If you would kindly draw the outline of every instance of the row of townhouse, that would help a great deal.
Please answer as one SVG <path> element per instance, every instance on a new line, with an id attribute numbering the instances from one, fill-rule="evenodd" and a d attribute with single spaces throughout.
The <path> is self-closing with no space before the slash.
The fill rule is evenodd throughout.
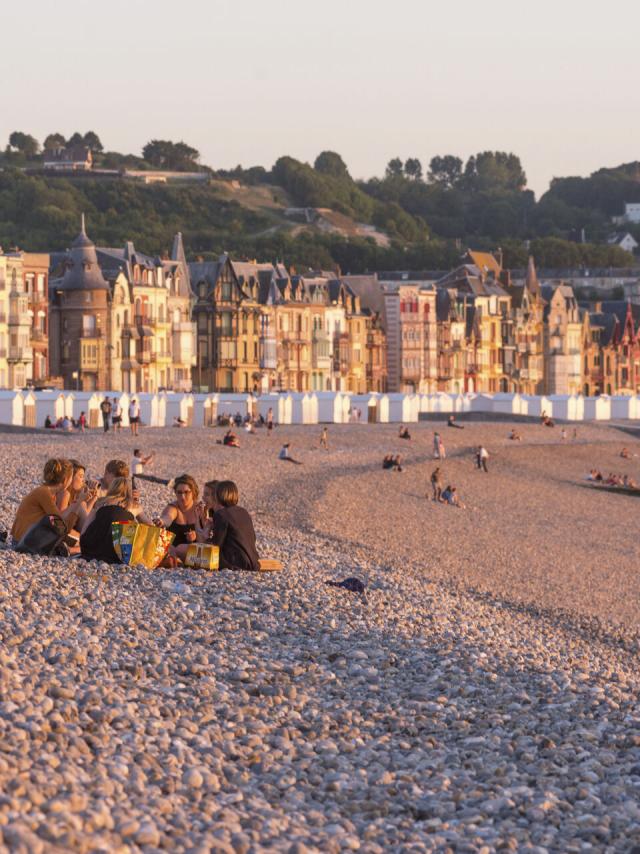
<path id="1" fill-rule="evenodd" d="M 268 264 L 234 260 L 224 253 L 215 261 L 198 261 L 189 265 L 195 300 L 193 309 L 197 338 L 197 363 L 193 381 L 194 389 L 201 391 L 350 391 L 356 393 L 386 390 L 386 356 L 385 337 L 379 313 L 370 307 L 364 307 L 346 278 L 322 271 L 301 275 L 291 273 L 281 264 Z"/>
<path id="2" fill-rule="evenodd" d="M 584 337 L 584 315 L 571 288 L 561 282 L 541 285 L 531 258 L 524 281 L 514 282 L 494 254 L 468 251 L 460 266 L 436 280 L 411 279 L 406 273 L 381 278 L 377 284 L 384 300 L 387 340 L 388 390 L 394 392 L 517 392 L 531 394 L 569 394 L 584 391 L 582 350 Z M 353 277 L 352 286 L 358 291 L 357 277 Z"/>
<path id="3" fill-rule="evenodd" d="M 162 389 L 230 392 L 292 390 L 386 391 L 386 340 L 378 314 L 364 307 L 348 283 L 333 273 L 290 274 L 284 266 L 232 260 L 226 253 L 216 261 L 187 263 L 180 233 L 175 236 L 170 256 L 162 258 L 141 254 L 130 241 L 122 248 L 97 247 L 87 235 L 83 216 L 81 230 L 68 252 L 51 254 L 48 309 L 42 329 L 49 346 L 47 364 L 38 376 L 25 370 L 0 377 L 0 384 L 19 385 L 46 381 L 47 377 L 67 388 L 89 390 L 107 389 L 130 392 L 155 392 Z M 37 336 L 28 328 L 27 295 L 23 288 L 15 315 L 24 318 L 23 351 L 30 354 Z M 18 263 L 9 254 L 6 263 Z"/>

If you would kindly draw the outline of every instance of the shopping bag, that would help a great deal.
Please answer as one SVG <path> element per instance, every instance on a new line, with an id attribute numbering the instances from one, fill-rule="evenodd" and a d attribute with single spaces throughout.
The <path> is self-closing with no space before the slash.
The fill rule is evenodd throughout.
<path id="1" fill-rule="evenodd" d="M 142 565 L 149 569 L 155 569 L 162 561 L 166 555 L 175 535 L 161 527 L 147 525 L 139 523 L 112 523 L 112 533 L 114 548 L 122 563 L 132 566 Z"/>
<path id="2" fill-rule="evenodd" d="M 219 547 L 214 545 L 201 543 L 193 543 L 188 546 L 184 562 L 186 566 L 192 568 L 210 570 L 219 570 Z"/>

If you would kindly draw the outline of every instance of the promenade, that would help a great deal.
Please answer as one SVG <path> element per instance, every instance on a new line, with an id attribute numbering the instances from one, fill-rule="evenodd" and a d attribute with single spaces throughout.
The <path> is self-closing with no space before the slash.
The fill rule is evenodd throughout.
<path id="1" fill-rule="evenodd" d="M 242 503 L 254 514 L 261 553 L 284 561 L 284 572 L 264 575 L 140 570 L 0 553 L 0 839 L 10 851 L 316 852 L 547 851 L 630 851 L 640 838 L 640 752 L 637 537 L 639 498 L 592 490 L 583 478 L 592 467 L 640 477 L 640 457 L 619 458 L 621 447 L 640 454 L 638 440 L 607 424 L 577 424 L 577 438 L 537 424 L 517 424 L 523 442 L 509 441 L 510 423 L 468 422 L 459 431 L 442 422 L 411 424 L 412 441 L 399 440 L 397 425 L 329 425 L 329 451 L 319 449 L 320 426 L 285 426 L 241 436 L 239 450 L 217 445 L 222 428 L 143 430 L 139 438 L 95 431 L 82 435 L 0 435 L 0 527 L 9 528 L 20 497 L 37 482 L 45 458 L 58 454 L 88 462 L 88 475 L 97 475 L 111 457 L 130 460 L 134 446 L 157 452 L 152 473 L 168 477 L 187 471 L 200 481 L 231 476 L 239 485 Z M 433 430 L 446 441 L 443 481 L 457 486 L 466 510 L 429 501 Z M 144 507 L 156 514 L 170 496 L 166 487 L 143 483 Z M 367 598 L 324 584 L 355 575 L 367 584 Z M 488 474 L 476 470 L 473 455 L 479 443 L 489 450 Z M 402 453 L 403 472 L 382 471 L 382 456 Z M 279 462 L 276 455 L 285 440 L 302 467 Z"/>

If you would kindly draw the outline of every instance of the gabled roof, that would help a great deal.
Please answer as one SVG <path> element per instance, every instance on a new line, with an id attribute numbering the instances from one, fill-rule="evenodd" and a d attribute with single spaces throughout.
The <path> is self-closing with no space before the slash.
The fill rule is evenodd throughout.
<path id="1" fill-rule="evenodd" d="M 481 252 L 468 250 L 465 257 L 470 263 L 479 268 L 483 275 L 491 274 L 497 279 L 500 275 L 502 267 L 493 254 L 486 252 Z"/>
<path id="2" fill-rule="evenodd" d="M 600 341 L 601 346 L 607 346 L 613 343 L 617 335 L 617 331 L 620 324 L 615 314 L 607 312 L 589 312 L 589 323 L 592 328 L 601 328 Z"/>

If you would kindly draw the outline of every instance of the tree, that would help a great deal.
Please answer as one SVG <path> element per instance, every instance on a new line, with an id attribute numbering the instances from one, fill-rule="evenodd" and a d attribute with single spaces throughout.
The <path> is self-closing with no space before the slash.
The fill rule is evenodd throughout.
<path id="1" fill-rule="evenodd" d="M 406 176 L 416 180 L 421 180 L 423 175 L 422 166 L 419 159 L 415 158 L 408 158 L 404 165 L 404 172 Z"/>
<path id="2" fill-rule="evenodd" d="M 38 141 L 33 136 L 17 131 L 13 131 L 9 137 L 9 145 L 14 149 L 24 154 L 27 159 L 37 156 L 40 148 Z"/>
<path id="3" fill-rule="evenodd" d="M 67 143 L 68 147 L 80 146 L 84 145 L 84 136 L 80 133 L 76 131 L 72 135 L 69 139 Z"/>
<path id="4" fill-rule="evenodd" d="M 385 175 L 387 178 L 398 177 L 402 177 L 403 173 L 403 166 L 402 162 L 400 158 L 396 157 L 389 161 L 387 165 Z"/>
<path id="5" fill-rule="evenodd" d="M 465 167 L 464 178 L 465 188 L 470 191 L 497 190 L 520 191 L 526 187 L 526 176 L 522 167 L 519 157 L 511 153 L 486 151 L 470 157 Z"/>
<path id="6" fill-rule="evenodd" d="M 197 168 L 197 161 L 200 156 L 199 152 L 182 141 L 177 143 L 165 140 L 152 140 L 144 146 L 142 153 L 144 160 L 159 169 L 182 171 L 192 171 Z"/>
<path id="7" fill-rule="evenodd" d="M 93 131 L 89 131 L 84 134 L 83 140 L 83 144 L 91 149 L 92 153 L 100 153 L 104 150 L 101 142 L 97 134 Z"/>
<path id="8" fill-rule="evenodd" d="M 337 178 L 346 178 L 351 179 L 346 165 L 340 155 L 331 151 L 324 151 L 319 154 L 314 163 L 314 169 L 319 172 Z"/>
<path id="9" fill-rule="evenodd" d="M 453 188 L 459 184 L 462 174 L 463 160 L 457 157 L 450 155 L 436 156 L 430 160 L 428 178 L 431 183 L 439 184 L 448 188 Z"/>
<path id="10" fill-rule="evenodd" d="M 64 136 L 58 132 L 56 132 L 48 135 L 45 139 L 43 145 L 44 150 L 51 150 L 60 147 L 66 146 L 66 140 Z"/>

